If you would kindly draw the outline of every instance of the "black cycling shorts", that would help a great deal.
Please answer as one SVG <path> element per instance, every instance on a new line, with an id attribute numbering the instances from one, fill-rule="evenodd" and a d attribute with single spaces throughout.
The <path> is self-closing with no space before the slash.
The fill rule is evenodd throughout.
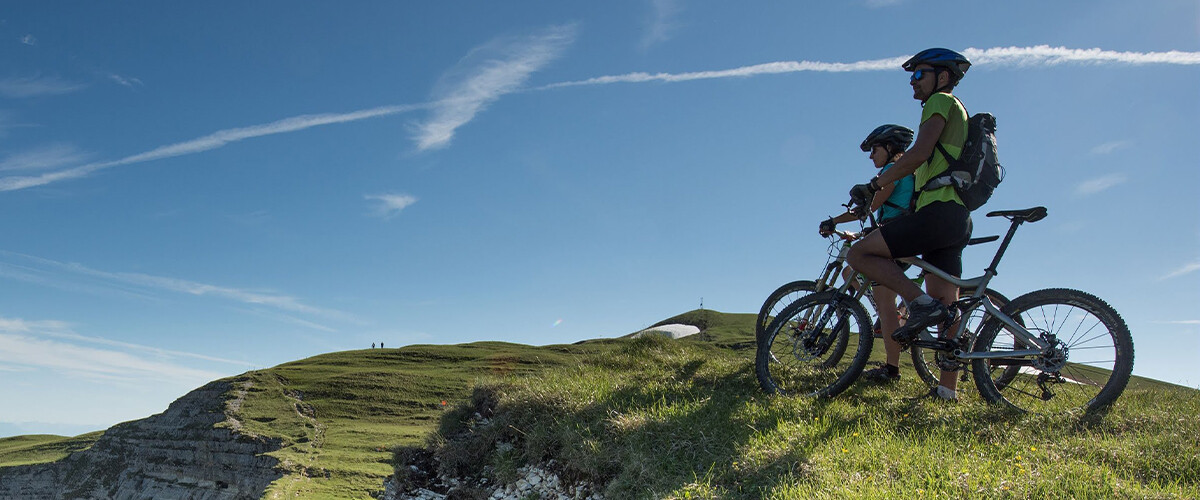
<path id="1" fill-rule="evenodd" d="M 969 211 L 962 205 L 952 202 L 934 202 L 913 213 L 896 218 L 880 228 L 881 234 L 893 258 L 911 257 L 920 255 L 922 259 L 936 267 L 956 277 L 962 276 L 962 252 L 971 236 L 972 226 Z"/>

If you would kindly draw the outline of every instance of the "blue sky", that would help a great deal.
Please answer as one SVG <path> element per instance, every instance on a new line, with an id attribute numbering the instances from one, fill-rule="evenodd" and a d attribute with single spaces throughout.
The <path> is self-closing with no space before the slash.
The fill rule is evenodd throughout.
<path id="1" fill-rule="evenodd" d="M 1137 350 L 1135 374 L 1200 387 L 1200 236 L 1195 125 L 1200 105 L 1200 7 L 1195 1 L 999 2 L 975 3 L 886 0 L 776 3 L 753 10 L 719 2 L 653 1 L 585 3 L 503 2 L 265 2 L 189 5 L 148 2 L 21 2 L 0 14 L 0 264 L 0 436 L 40 432 L 75 434 L 162 411 L 170 401 L 209 380 L 326 352 L 371 346 L 499 340 L 540 345 L 623 335 L 700 305 L 724 312 L 753 312 L 777 284 L 816 275 L 826 256 L 816 222 L 836 212 L 849 187 L 874 175 L 858 142 L 882 122 L 916 126 L 921 113 L 898 63 L 921 49 L 940 45 L 962 51 L 976 63 L 957 91 L 970 111 L 996 114 L 1001 156 L 1009 174 L 987 209 L 1049 207 L 1049 218 L 1020 230 L 992 286 L 1010 296 L 1050 286 L 1087 290 L 1113 303 L 1131 326 Z M 979 273 L 996 247 L 968 251 L 963 268 Z M 976 235 L 999 233 L 1007 224 L 975 214 Z"/>

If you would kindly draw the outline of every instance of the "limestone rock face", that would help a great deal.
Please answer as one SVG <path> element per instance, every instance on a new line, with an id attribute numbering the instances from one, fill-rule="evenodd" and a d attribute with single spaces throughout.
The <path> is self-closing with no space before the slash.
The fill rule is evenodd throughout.
<path id="1" fill-rule="evenodd" d="M 226 413 L 227 395 L 233 387 L 229 381 L 215 381 L 189 393 L 171 404 L 164 413 L 112 427 L 89 449 L 74 453 L 66 459 L 53 463 L 0 468 L 0 499 L 146 499 L 259 499 L 268 485 L 283 474 L 275 468 L 279 461 L 263 454 L 279 449 L 280 443 L 239 434 L 230 428 L 234 425 L 215 428 L 215 424 L 230 420 Z"/>

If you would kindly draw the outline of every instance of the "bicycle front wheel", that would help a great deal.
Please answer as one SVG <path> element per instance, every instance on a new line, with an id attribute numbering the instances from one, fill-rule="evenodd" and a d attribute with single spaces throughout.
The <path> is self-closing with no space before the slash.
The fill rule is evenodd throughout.
<path id="1" fill-rule="evenodd" d="M 816 283 L 810 280 L 799 280 L 782 285 L 770 294 L 760 309 L 756 322 L 756 339 L 760 339 L 772 320 L 785 308 L 800 298 L 810 294 L 815 291 Z"/>
<path id="2" fill-rule="evenodd" d="M 972 362 L 975 382 L 982 396 L 990 402 L 1001 403 L 1020 410 L 1038 413 L 1057 413 L 1081 409 L 1087 412 L 1099 411 L 1111 405 L 1126 388 L 1132 369 L 1134 352 L 1130 331 L 1119 313 L 1104 301 L 1088 293 L 1067 289 L 1047 289 L 1029 293 L 1012 300 L 1001 312 L 1019 322 L 1028 331 L 1050 344 L 1050 349 L 1038 356 L 1011 356 L 999 359 L 977 359 Z M 1025 344 L 1015 336 L 996 318 L 988 318 L 976 340 L 973 351 L 997 353 L 1025 349 Z M 991 372 L 1001 368 L 1011 376 L 996 378 Z"/>
<path id="3" fill-rule="evenodd" d="M 870 316 L 858 301 L 849 296 L 831 290 L 805 296 L 783 309 L 770 324 L 758 342 L 756 357 L 756 374 L 763 389 L 770 393 L 832 397 L 844 391 L 858 378 L 869 358 L 873 340 Z"/>

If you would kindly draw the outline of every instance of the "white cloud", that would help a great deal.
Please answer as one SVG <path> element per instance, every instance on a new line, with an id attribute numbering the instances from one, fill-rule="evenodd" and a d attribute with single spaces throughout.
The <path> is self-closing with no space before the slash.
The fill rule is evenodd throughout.
<path id="1" fill-rule="evenodd" d="M 116 160 L 88 164 L 38 175 L 0 177 L 0 191 L 18 190 L 86 176 L 104 169 L 208 151 L 245 139 L 292 132 L 323 125 L 349 122 L 429 108 L 433 110 L 430 118 L 417 126 L 416 139 L 419 151 L 447 147 L 458 128 L 472 120 L 477 114 L 502 96 L 519 90 L 529 76 L 559 56 L 575 38 L 574 26 L 561 26 L 526 38 L 497 40 L 475 49 L 444 77 L 434 94 L 438 102 L 413 105 L 386 106 L 340 114 L 301 115 L 261 125 L 223 130 L 195 139 L 165 146 Z M 969 48 L 964 51 L 979 66 L 1013 66 L 1075 64 L 1200 64 L 1200 52 L 1119 52 L 1096 49 L 1069 49 L 1061 47 L 1038 46 L 982 49 Z M 528 90 L 541 90 L 573 86 L 617 83 L 670 82 L 804 72 L 850 72 L 896 70 L 909 55 L 890 58 L 847 62 L 789 61 L 760 64 L 724 70 L 677 73 L 650 73 L 638 72 L 557 83 Z M 84 86 L 52 78 L 0 79 L 0 95 L 24 96 L 71 92 Z"/>
<path id="2" fill-rule="evenodd" d="M 150 353 L 160 357 L 184 357 L 208 361 L 247 366 L 252 365 L 247 362 L 227 359 L 188 352 L 168 350 L 155 347 L 112 340 L 99 337 L 91 337 L 78 334 L 73 331 L 67 322 L 52 320 L 28 321 L 18 318 L 8 318 L 0 317 L 0 333 L 21 334 L 34 334 L 38 336 L 55 338 L 80 342 L 105 345 Z"/>
<path id="3" fill-rule="evenodd" d="M 152 150 L 112 161 L 92 163 L 76 167 L 35 176 L 13 176 L 0 178 L 0 191 L 9 191 L 44 185 L 59 181 L 83 177 L 103 169 L 198 153 L 223 147 L 231 143 L 247 139 L 302 130 L 318 126 L 343 123 L 407 112 L 426 107 L 426 105 L 399 105 L 379 107 L 347 113 L 333 114 L 302 115 L 260 125 L 222 130 L 196 139 L 159 147 Z"/>
<path id="4" fill-rule="evenodd" d="M 221 377 L 219 373 L 192 368 L 171 362 L 172 358 L 183 356 L 222 362 L 231 361 L 199 355 L 81 336 L 70 331 L 61 321 L 25 321 L 20 319 L 0 318 L 0 363 L 10 366 L 42 368 L 81 377 L 133 381 L 149 379 L 159 380 L 163 378 L 183 382 L 200 382 Z M 123 351 L 93 347 L 71 342 L 61 342 L 59 338 L 90 343 L 99 343 L 152 353 L 154 359 Z"/>
<path id="5" fill-rule="evenodd" d="M 0 275 L 37 283 L 46 283 L 48 275 L 63 274 L 94 278 L 122 293 L 148 293 L 156 291 L 163 291 L 201 297 L 213 297 L 250 305 L 267 307 L 277 310 L 350 322 L 358 322 L 349 313 L 307 305 L 294 297 L 274 293 L 214 285 L 173 278 L 134 273 L 109 272 L 92 269 L 76 263 L 65 263 L 27 255 L 4 251 L 0 251 L 0 256 L 21 263 L 0 262 L 0 270 L 9 265 L 26 272 L 0 272 Z"/>
<path id="6" fill-rule="evenodd" d="M 1118 140 L 1101 144 L 1096 146 L 1091 149 L 1091 153 L 1097 155 L 1107 155 L 1117 150 L 1126 148 L 1132 145 L 1134 142 L 1127 140 Z"/>
<path id="7" fill-rule="evenodd" d="M 72 145 L 68 144 L 57 143 L 43 146 L 19 153 L 12 154 L 0 160 L 0 171 L 33 170 L 41 170 L 61 167 L 65 165 L 76 164 L 87 160 L 89 155 L 82 152 Z"/>
<path id="8" fill-rule="evenodd" d="M 131 88 L 140 87 L 144 85 L 140 79 L 133 77 L 127 77 L 114 73 L 109 73 L 105 76 L 110 80 L 120 85 Z"/>
<path id="9" fill-rule="evenodd" d="M 398 214 L 404 209 L 418 201 L 418 198 L 405 194 L 381 194 L 377 195 L 364 195 L 365 199 L 379 202 L 375 209 L 376 215 L 380 216 L 386 219 L 390 218 Z"/>
<path id="10" fill-rule="evenodd" d="M 37 39 L 31 34 L 27 34 L 20 38 L 20 43 L 31 46 L 37 46 Z"/>
<path id="11" fill-rule="evenodd" d="M 1200 64 L 1200 52 L 1171 51 L 1167 52 L 1120 52 L 1097 49 L 1071 49 L 1063 47 L 1043 46 L 1030 47 L 1009 47 L 984 49 L 968 48 L 961 52 L 973 62 L 973 67 L 986 66 L 1051 66 L 1065 64 L 1125 65 L 1170 64 L 1193 65 Z M 544 89 L 584 85 L 598 85 L 616 83 L 671 82 L 803 72 L 850 72 L 896 70 L 912 55 L 903 55 L 898 57 L 847 62 L 788 61 L 767 63 L 722 70 L 681 73 L 651 73 L 639 72 L 590 78 L 585 80 L 558 83 L 540 87 Z"/>
<path id="12" fill-rule="evenodd" d="M 68 93 L 83 89 L 86 85 L 68 81 L 55 77 L 33 76 L 35 77 L 12 77 L 0 80 L 0 95 L 11 98 L 21 98 L 48 95 L 56 95 Z"/>
<path id="13" fill-rule="evenodd" d="M 1124 52 L 1104 50 L 1098 48 L 1086 49 L 1074 49 L 1042 45 L 1031 47 L 1009 47 L 984 49 L 968 48 L 962 54 L 972 61 L 973 65 L 1020 66 L 1052 66 L 1066 64 L 1101 65 L 1132 65 L 1165 64 L 1193 65 L 1200 64 L 1200 52 L 1169 51 L 1165 52 Z"/>
<path id="14" fill-rule="evenodd" d="M 1085 181 L 1077 186 L 1076 190 L 1076 194 L 1083 196 L 1095 194 L 1121 184 L 1127 181 L 1127 177 L 1123 174 L 1109 174 L 1103 176 Z"/>
<path id="15" fill-rule="evenodd" d="M 580 81 L 565 82 L 548 85 L 540 89 L 547 89 L 574 86 L 619 83 L 640 83 L 657 81 L 664 82 L 675 82 L 736 77 L 740 78 L 771 74 L 779 74 L 799 72 L 849 72 L 891 70 L 897 69 L 909 57 L 903 56 L 894 58 L 870 60 L 847 63 L 831 63 L 807 61 L 792 61 L 767 63 L 724 70 L 677 73 L 652 73 L 639 72 L 617 75 L 596 77 Z"/>
<path id="16" fill-rule="evenodd" d="M 1200 270 L 1200 261 L 1192 262 L 1170 272 L 1158 279 L 1161 281 L 1169 279 L 1195 272 Z"/>
<path id="17" fill-rule="evenodd" d="M 681 10 L 679 0 L 650 0 L 652 13 L 647 23 L 647 27 L 640 44 L 642 50 L 647 50 L 653 45 L 667 41 L 672 37 L 676 27 L 675 19 Z"/>
<path id="18" fill-rule="evenodd" d="M 575 30 L 572 25 L 552 28 L 540 34 L 522 38 L 507 38 L 495 40 L 474 49 L 440 80 L 434 93 L 435 103 L 429 119 L 417 125 L 415 137 L 419 150 L 439 149 L 448 146 L 458 128 L 469 122 L 480 112 L 497 99 L 520 88 L 531 75 L 559 56 L 566 46 L 574 40 Z"/>

